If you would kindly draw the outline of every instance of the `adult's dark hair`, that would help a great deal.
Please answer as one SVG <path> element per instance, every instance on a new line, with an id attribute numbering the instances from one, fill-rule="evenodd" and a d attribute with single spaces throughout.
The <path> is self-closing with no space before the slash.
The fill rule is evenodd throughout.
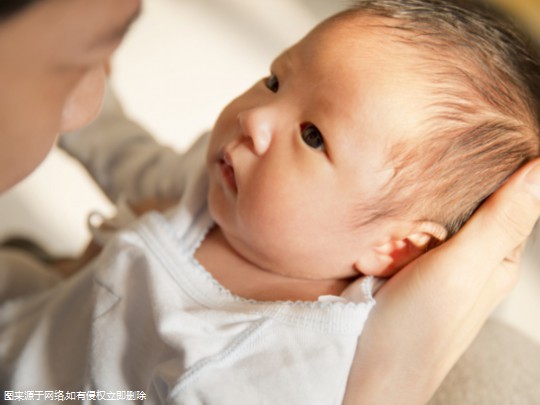
<path id="1" fill-rule="evenodd" d="M 0 20 L 4 19 L 9 17 L 15 13 L 23 9 L 36 0 L 0 0 Z"/>

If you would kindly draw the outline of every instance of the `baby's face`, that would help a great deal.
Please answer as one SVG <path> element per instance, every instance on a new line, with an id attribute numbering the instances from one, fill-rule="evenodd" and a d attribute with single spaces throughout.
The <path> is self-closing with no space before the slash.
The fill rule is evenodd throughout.
<path id="1" fill-rule="evenodd" d="M 393 171 L 386 158 L 388 149 L 397 139 L 413 135 L 418 124 L 424 120 L 423 98 L 418 86 L 420 79 L 412 74 L 416 60 L 406 53 L 405 47 L 389 40 L 385 31 L 365 25 L 368 19 L 320 25 L 305 38 L 277 58 L 271 66 L 271 74 L 233 101 L 223 110 L 214 127 L 208 151 L 207 162 L 210 180 L 209 203 L 211 214 L 232 247 L 242 256 L 263 269 L 293 277 L 313 279 L 344 278 L 357 275 L 354 264 L 358 257 L 386 238 L 392 227 L 392 221 L 382 221 L 364 226 L 357 226 L 367 216 L 361 210 L 362 203 L 374 201 Z"/>

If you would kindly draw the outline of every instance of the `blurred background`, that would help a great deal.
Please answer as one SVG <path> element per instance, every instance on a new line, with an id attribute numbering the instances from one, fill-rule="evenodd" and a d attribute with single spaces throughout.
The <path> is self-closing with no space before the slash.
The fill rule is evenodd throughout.
<path id="1" fill-rule="evenodd" d="M 322 19 L 346 7 L 351 2 L 336 0 L 145 0 L 142 15 L 132 28 L 113 60 L 112 84 L 129 114 L 163 142 L 182 151 L 202 132 L 211 128 L 221 109 L 232 99 L 268 73 L 271 60 L 285 48 L 295 42 Z M 0 198 L 0 239 L 15 235 L 30 236 L 56 255 L 77 255 L 90 239 L 85 223 L 88 213 L 95 210 L 112 215 L 114 208 L 94 185 L 82 169 L 61 151 L 53 150 L 44 163 L 29 177 L 14 189 Z M 540 237 L 532 236 L 526 251 L 521 281 L 510 298 L 501 305 L 494 315 L 519 329 L 540 342 Z M 535 37 L 540 38 L 540 0 L 492 0 L 521 22 Z"/>

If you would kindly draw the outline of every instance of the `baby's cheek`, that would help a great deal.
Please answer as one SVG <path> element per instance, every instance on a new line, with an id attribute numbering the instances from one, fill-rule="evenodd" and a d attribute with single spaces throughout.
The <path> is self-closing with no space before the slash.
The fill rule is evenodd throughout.
<path id="1" fill-rule="evenodd" d="M 264 233 L 274 225 L 278 225 L 276 221 L 283 213 L 278 200 L 274 199 L 275 194 L 273 194 L 267 189 L 263 187 L 252 187 L 247 193 L 240 193 L 238 200 L 238 214 L 243 226 L 248 230 L 252 230 L 260 233 Z"/>
<path id="2" fill-rule="evenodd" d="M 245 227 L 258 235 L 264 235 L 266 238 L 279 241 L 288 241 L 285 243 L 293 243 L 293 239 L 297 238 L 306 229 L 310 227 L 309 220 L 306 215 L 310 211 L 305 209 L 305 202 L 299 201 L 296 194 L 287 188 L 280 187 L 280 183 L 276 182 L 269 182 L 269 185 L 264 182 L 258 182 L 255 186 L 247 198 L 240 197 L 239 202 L 239 213 Z"/>

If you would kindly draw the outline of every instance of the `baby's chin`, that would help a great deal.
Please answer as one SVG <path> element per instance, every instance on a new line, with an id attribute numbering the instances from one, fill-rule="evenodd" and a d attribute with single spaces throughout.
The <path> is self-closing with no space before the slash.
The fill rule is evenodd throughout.
<path id="1" fill-rule="evenodd" d="M 259 269 L 276 276 L 298 281 L 327 283 L 333 281 L 350 281 L 361 275 L 353 267 L 342 269 L 330 266 L 321 266 L 319 267 L 315 264 L 322 262 L 321 258 L 314 256 L 307 260 L 297 259 L 300 255 L 296 252 L 288 251 L 286 246 L 275 249 L 280 251 L 279 255 L 274 254 L 274 249 L 266 250 L 257 246 L 253 247 L 247 242 L 235 240 L 235 238 L 229 236 L 222 230 L 224 237 L 237 254 Z"/>

